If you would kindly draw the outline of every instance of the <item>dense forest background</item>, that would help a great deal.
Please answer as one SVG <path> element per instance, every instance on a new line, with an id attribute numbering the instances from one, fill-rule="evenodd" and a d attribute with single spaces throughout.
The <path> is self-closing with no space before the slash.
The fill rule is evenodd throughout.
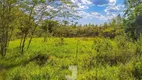
<path id="1" fill-rule="evenodd" d="M 53 0 L 45 1 L 47 0 L 0 0 L 0 80 L 66 80 L 65 75 L 72 74 L 67 68 L 72 65 L 76 65 L 78 68 L 77 80 L 141 80 L 142 78 L 142 25 L 142 0 L 125 0 L 125 6 L 124 15 L 119 15 L 115 17 L 109 22 L 99 25 L 90 24 L 82 25 L 77 23 L 77 20 L 81 18 L 80 16 L 74 15 L 76 6 L 69 0 L 61 0 L 57 3 Z M 56 9 L 51 8 L 54 6 Z"/>

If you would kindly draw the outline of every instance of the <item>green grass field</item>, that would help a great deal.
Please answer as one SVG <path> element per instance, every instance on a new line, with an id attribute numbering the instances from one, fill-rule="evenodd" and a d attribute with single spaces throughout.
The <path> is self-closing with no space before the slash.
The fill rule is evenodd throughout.
<path id="1" fill-rule="evenodd" d="M 48 37 L 47 42 L 43 42 L 43 38 L 34 38 L 30 47 L 27 51 L 25 47 L 25 53 L 21 56 L 19 49 L 20 40 L 15 40 L 10 42 L 8 49 L 7 56 L 4 57 L 6 58 L 0 57 L 0 80 L 68 80 L 64 77 L 67 75 L 71 75 L 72 74 L 70 70 L 69 71 L 69 66 L 77 66 L 77 80 L 130 80 L 140 80 L 142 77 L 142 62 L 141 64 L 142 57 L 137 57 L 138 50 L 135 48 L 140 47 L 140 52 L 142 46 L 133 43 L 129 41 L 125 42 L 127 41 L 121 37 L 117 37 L 117 38 L 110 40 L 112 39 L 100 38 L 49 38 Z"/>

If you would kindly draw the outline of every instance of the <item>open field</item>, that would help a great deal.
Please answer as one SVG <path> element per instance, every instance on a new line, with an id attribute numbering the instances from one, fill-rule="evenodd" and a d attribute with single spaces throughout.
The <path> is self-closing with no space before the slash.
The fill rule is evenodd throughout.
<path id="1" fill-rule="evenodd" d="M 67 75 L 71 75 L 73 73 L 68 69 L 70 65 L 71 66 L 77 66 L 77 80 L 130 80 L 135 80 L 135 79 L 139 80 L 142 78 L 141 73 L 142 75 L 142 63 L 140 62 L 142 59 L 141 55 L 138 58 L 138 45 L 133 43 L 129 41 L 127 41 L 120 36 L 121 37 L 116 37 L 115 39 L 99 38 L 49 38 L 48 37 L 47 42 L 43 42 L 43 38 L 34 38 L 32 42 L 31 46 L 22 56 L 18 50 L 18 47 L 20 43 L 20 40 L 15 40 L 10 42 L 9 48 L 7 54 L 8 55 L 4 57 L 0 57 L 0 80 L 66 80 L 65 76 Z M 142 45 L 138 43 L 140 48 Z M 142 51 L 141 47 L 139 51 Z"/>

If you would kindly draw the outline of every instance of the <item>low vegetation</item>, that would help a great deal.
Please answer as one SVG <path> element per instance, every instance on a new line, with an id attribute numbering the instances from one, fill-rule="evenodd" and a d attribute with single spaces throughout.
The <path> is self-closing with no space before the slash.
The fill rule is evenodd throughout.
<path id="1" fill-rule="evenodd" d="M 139 44 L 141 40 L 140 40 L 136 43 L 130 42 L 132 41 L 128 41 L 123 37 L 118 35 L 115 39 L 103 38 L 64 38 L 64 40 L 62 43 L 62 39 L 58 38 L 49 38 L 46 40 L 48 41 L 43 43 L 43 38 L 34 38 L 31 47 L 26 51 L 24 55 L 21 55 L 19 51 L 18 50 L 18 46 L 20 42 L 20 40 L 15 40 L 10 42 L 10 45 L 7 54 L 8 55 L 3 58 L 3 57 L 0 58 L 0 62 L 1 68 L 3 75 L 0 75 L 2 77 L 7 80 L 40 80 L 38 79 L 47 80 L 45 79 L 53 80 L 51 79 L 58 80 L 56 79 L 62 80 L 66 79 L 65 76 L 71 74 L 70 70 L 67 68 L 72 65 L 77 65 L 78 69 L 78 80 L 92 80 L 96 79 L 101 80 L 121 80 L 119 79 L 126 80 L 135 80 L 133 79 L 140 80 L 142 77 L 142 69 L 142 65 L 141 61 L 142 59 L 140 52 L 142 49 L 138 47 L 142 47 L 142 44 Z"/>

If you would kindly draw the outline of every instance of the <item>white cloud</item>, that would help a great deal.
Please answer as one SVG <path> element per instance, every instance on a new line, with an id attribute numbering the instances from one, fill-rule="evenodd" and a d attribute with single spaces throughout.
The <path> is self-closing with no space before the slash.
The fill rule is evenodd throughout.
<path id="1" fill-rule="evenodd" d="M 87 6 L 94 5 L 98 6 L 102 6 L 109 5 L 107 6 L 111 5 L 115 5 L 116 4 L 116 0 L 71 0 L 71 2 L 73 2 L 77 7 L 74 9 L 79 10 L 77 14 L 77 15 L 82 17 L 85 18 L 91 18 L 89 19 L 94 18 L 103 20 L 107 20 L 109 18 L 107 18 L 101 14 L 96 12 L 89 13 L 84 11 L 85 9 L 89 9 L 89 7 Z"/>
<path id="2" fill-rule="evenodd" d="M 114 17 L 121 13 L 124 9 L 124 5 L 120 5 L 114 6 L 116 5 L 112 5 L 110 6 L 109 6 L 104 10 L 107 14 L 109 16 L 114 16 Z"/>
<path id="3" fill-rule="evenodd" d="M 109 4 L 115 5 L 116 4 L 116 0 L 109 0 Z"/>
<path id="4" fill-rule="evenodd" d="M 102 6 L 111 5 L 115 5 L 116 4 L 116 0 L 91 0 L 92 3 L 97 6 Z"/>
<path id="5" fill-rule="evenodd" d="M 77 3 L 86 4 L 91 4 L 93 3 L 89 0 L 70 0 L 75 4 L 79 4 Z"/>
<path id="6" fill-rule="evenodd" d="M 72 0 L 70 1 L 74 3 L 75 4 L 79 4 L 77 3 L 88 5 L 95 5 L 99 6 L 108 5 L 115 5 L 116 4 L 116 0 Z"/>
<path id="7" fill-rule="evenodd" d="M 93 12 L 92 14 L 93 18 L 96 18 L 102 20 L 107 20 L 107 17 L 106 17 L 101 14 L 97 12 Z"/>
<path id="8" fill-rule="evenodd" d="M 88 18 L 92 16 L 91 14 L 84 11 L 79 11 L 75 14 L 84 18 Z"/>
<path id="9" fill-rule="evenodd" d="M 75 14 L 84 18 L 91 19 L 95 19 L 93 18 L 97 19 L 102 20 L 107 20 L 108 18 L 104 16 L 100 13 L 96 12 L 89 13 L 84 11 L 79 11 Z"/>
<path id="10" fill-rule="evenodd" d="M 88 9 L 90 8 L 86 5 L 85 5 L 78 3 L 79 4 L 75 6 L 78 6 L 74 9 L 79 10 L 83 10 Z"/>

